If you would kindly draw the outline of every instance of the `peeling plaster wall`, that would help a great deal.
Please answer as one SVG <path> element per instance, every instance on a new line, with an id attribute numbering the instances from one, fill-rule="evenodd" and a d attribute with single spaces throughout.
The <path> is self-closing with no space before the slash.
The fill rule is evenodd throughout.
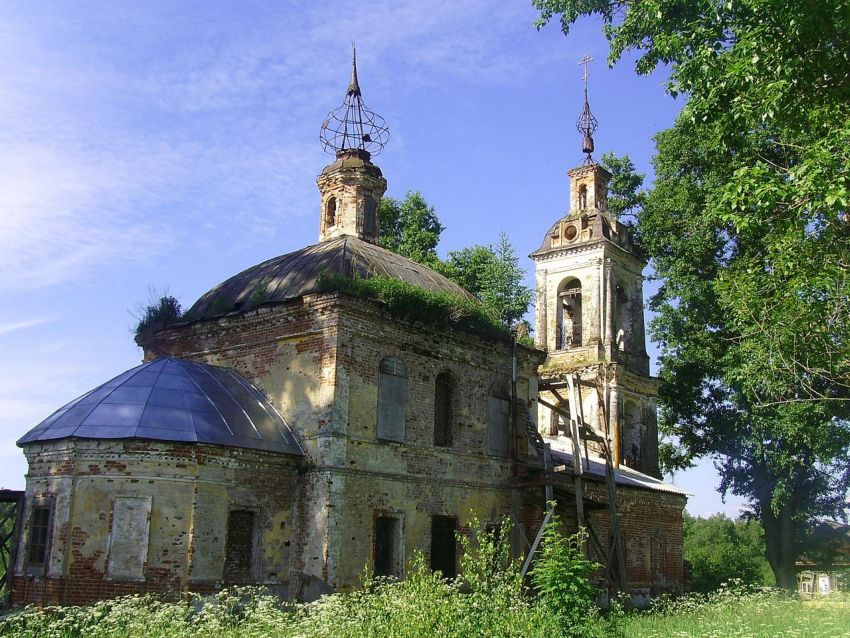
<path id="1" fill-rule="evenodd" d="M 229 509 L 255 509 L 258 513 L 254 568 L 256 581 L 272 585 L 288 583 L 288 553 L 285 549 L 294 524 L 292 507 L 296 498 L 297 459 L 275 454 L 214 446 L 135 441 L 66 440 L 26 446 L 29 465 L 22 547 L 27 547 L 33 503 L 52 502 L 53 513 L 49 544 L 49 562 L 44 568 L 28 565 L 26 552 L 20 552 L 15 570 L 13 603 L 78 604 L 125 593 L 199 591 L 218 589 L 221 585 L 227 515 Z M 129 499 L 142 506 L 145 515 L 124 515 Z"/>
<path id="2" fill-rule="evenodd" d="M 329 523 L 330 544 L 337 567 L 329 572 L 330 581 L 336 588 L 347 588 L 357 583 L 365 564 L 372 562 L 375 516 L 384 513 L 402 519 L 404 555 L 409 559 L 417 550 L 430 560 L 431 518 L 436 515 L 457 516 L 459 529 L 465 529 L 473 512 L 484 522 L 494 522 L 510 514 L 510 484 L 513 469 L 509 458 L 486 455 L 488 390 L 495 382 L 510 387 L 511 353 L 508 344 L 494 344 L 451 331 L 436 331 L 426 325 L 387 320 L 373 304 L 347 303 L 341 309 L 340 324 L 339 405 L 347 407 L 340 426 L 347 432 L 344 458 L 336 458 L 327 470 L 338 486 L 339 503 Z M 401 358 L 407 370 L 407 400 L 404 443 L 380 441 L 376 437 L 379 361 L 389 356 Z M 452 447 L 434 446 L 434 400 L 436 375 L 448 370 L 455 383 L 452 404 Z M 531 406 L 537 386 L 532 380 L 539 355 L 523 349 L 519 356 L 518 398 Z"/>
<path id="3" fill-rule="evenodd" d="M 329 293 L 161 332 L 146 354 L 167 354 L 232 367 L 259 386 L 280 411 L 306 449 L 314 468 L 299 478 L 301 490 L 296 508 L 299 521 L 291 557 L 291 593 L 309 599 L 331 589 L 348 588 L 358 582 L 365 564 L 372 562 L 375 512 L 390 512 L 403 518 L 404 555 L 410 557 L 415 549 L 429 555 L 431 515 L 456 515 L 462 527 L 473 508 L 490 521 L 510 513 L 509 481 L 513 471 L 508 459 L 486 455 L 487 392 L 495 381 L 510 386 L 511 353 L 509 344 L 493 344 L 471 335 L 391 318 L 376 303 Z M 379 442 L 376 437 L 378 369 L 381 358 L 392 355 L 403 359 L 408 372 L 405 443 Z M 457 383 L 453 404 L 453 447 L 437 448 L 433 441 L 435 376 L 448 369 Z M 520 347 L 518 394 L 530 408 L 536 393 L 535 367 L 542 361 L 540 353 Z M 524 452 L 525 433 L 520 433 Z"/>

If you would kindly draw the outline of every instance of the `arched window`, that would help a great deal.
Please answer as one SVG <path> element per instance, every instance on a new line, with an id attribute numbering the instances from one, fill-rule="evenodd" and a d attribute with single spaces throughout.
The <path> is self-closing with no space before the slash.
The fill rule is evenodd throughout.
<path id="1" fill-rule="evenodd" d="M 587 184 L 583 184 L 579 186 L 578 200 L 579 200 L 578 206 L 579 210 L 583 210 L 587 209 Z"/>
<path id="2" fill-rule="evenodd" d="M 615 288 L 615 346 L 616 350 L 623 352 L 627 351 L 631 334 L 630 307 L 630 301 L 626 289 L 622 284 L 618 284 Z"/>
<path id="3" fill-rule="evenodd" d="M 487 454 L 496 456 L 507 457 L 509 450 L 510 396 L 503 384 L 494 382 L 488 393 L 487 408 Z"/>
<path id="4" fill-rule="evenodd" d="M 405 424 L 407 377 L 406 368 L 402 360 L 397 357 L 391 356 L 384 359 L 380 362 L 378 380 L 377 439 L 403 442 L 405 438 Z"/>
<path id="5" fill-rule="evenodd" d="M 582 344 L 582 305 L 581 282 L 574 278 L 567 278 L 558 286 L 558 300 L 557 317 L 558 329 L 556 333 L 556 349 L 567 349 L 577 347 Z"/>
<path id="6" fill-rule="evenodd" d="M 328 199 L 326 203 L 325 218 L 325 223 L 327 227 L 335 226 L 336 222 L 336 215 L 337 203 L 336 198 L 332 196 Z"/>
<path id="7" fill-rule="evenodd" d="M 452 423 L 453 417 L 452 408 L 454 389 L 454 382 L 449 372 L 445 371 L 437 375 L 435 383 L 434 428 L 434 446 L 450 447 L 452 443 Z"/>
<path id="8" fill-rule="evenodd" d="M 621 425 L 621 441 L 620 450 L 621 462 L 630 467 L 638 467 L 641 457 L 641 441 L 642 427 L 639 406 L 634 401 L 628 400 L 624 403 L 623 412 L 623 417 Z"/>

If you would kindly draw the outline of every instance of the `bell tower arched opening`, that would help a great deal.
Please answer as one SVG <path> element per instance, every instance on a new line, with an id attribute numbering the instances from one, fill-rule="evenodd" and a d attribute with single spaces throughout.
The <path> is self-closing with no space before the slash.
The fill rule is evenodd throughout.
<path id="1" fill-rule="evenodd" d="M 578 347 L 582 345 L 582 286 L 580 280 L 573 278 L 567 278 L 558 287 L 558 294 L 556 348 L 562 350 Z"/>
<path id="2" fill-rule="evenodd" d="M 621 429 L 621 457 L 620 462 L 632 468 L 639 468 L 641 462 L 642 442 L 642 434 L 643 426 L 641 422 L 641 412 L 640 407 L 634 400 L 628 400 L 624 403 L 623 410 L 623 415 Z"/>
<path id="3" fill-rule="evenodd" d="M 326 202 L 325 219 L 325 227 L 333 227 L 336 223 L 336 215 L 337 201 L 335 197 L 331 196 Z"/>

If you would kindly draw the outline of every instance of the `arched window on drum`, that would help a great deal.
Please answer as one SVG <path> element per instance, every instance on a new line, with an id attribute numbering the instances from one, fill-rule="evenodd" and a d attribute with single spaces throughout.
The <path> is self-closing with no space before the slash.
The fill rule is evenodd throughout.
<path id="1" fill-rule="evenodd" d="M 391 355 L 380 362 L 378 380 L 377 439 L 401 442 L 405 441 L 405 415 L 406 409 L 407 375 L 406 366 L 400 358 Z"/>
<path id="2" fill-rule="evenodd" d="M 331 196 L 326 202 L 325 213 L 325 223 L 326 227 L 331 227 L 335 225 L 336 221 L 337 201 L 335 197 Z"/>

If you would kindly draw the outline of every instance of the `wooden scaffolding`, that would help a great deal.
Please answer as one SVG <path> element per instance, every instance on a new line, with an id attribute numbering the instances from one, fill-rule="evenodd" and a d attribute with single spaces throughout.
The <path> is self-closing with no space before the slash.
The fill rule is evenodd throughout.
<path id="1" fill-rule="evenodd" d="M 538 397 L 538 402 L 562 418 L 569 428 L 572 447 L 572 486 L 578 526 L 587 530 L 590 543 L 590 550 L 604 567 L 605 584 L 609 595 L 629 590 L 624 557 L 614 464 L 609 443 L 611 432 L 607 406 L 608 392 L 608 371 L 606 366 L 601 366 L 594 382 L 582 381 L 578 374 L 570 373 L 556 381 L 540 382 L 538 392 L 548 392 L 556 398 L 557 404 Z M 542 463 L 540 480 L 517 482 L 518 487 L 544 486 L 545 498 L 545 515 L 533 541 L 529 541 L 515 512 L 514 518 L 523 546 L 525 558 L 522 569 L 523 577 L 527 573 L 536 555 L 545 528 L 553 514 L 556 481 L 562 483 L 562 469 L 554 466 L 550 445 L 544 440 L 526 407 L 518 403 L 514 392 L 513 419 L 516 433 L 522 422 L 529 443 Z M 594 506 L 585 498 L 584 481 L 589 465 L 588 442 L 594 442 L 600 451 L 605 467 L 606 498 L 611 528 L 607 550 L 587 515 L 587 508 Z M 583 417 L 582 387 L 596 392 L 604 434 L 595 433 Z"/>

